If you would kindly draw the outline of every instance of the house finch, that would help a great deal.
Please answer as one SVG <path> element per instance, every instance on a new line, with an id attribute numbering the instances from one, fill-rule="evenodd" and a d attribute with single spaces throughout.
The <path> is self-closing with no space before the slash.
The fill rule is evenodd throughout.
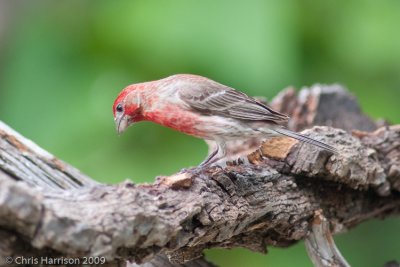
<path id="1" fill-rule="evenodd" d="M 131 124 L 141 121 L 151 121 L 193 136 L 207 140 L 216 141 L 217 149 L 210 154 L 200 165 L 204 166 L 216 162 L 225 156 L 225 143 L 230 140 L 243 139 L 254 137 L 267 137 L 284 135 L 335 153 L 336 149 L 326 144 L 306 136 L 285 129 L 281 125 L 287 122 L 289 118 L 285 115 L 273 110 L 255 99 L 250 97 L 243 93 L 204 77 L 185 74 L 179 74 L 155 81 L 129 85 L 119 94 L 114 103 L 113 110 L 116 127 L 119 134 L 125 131 Z"/>

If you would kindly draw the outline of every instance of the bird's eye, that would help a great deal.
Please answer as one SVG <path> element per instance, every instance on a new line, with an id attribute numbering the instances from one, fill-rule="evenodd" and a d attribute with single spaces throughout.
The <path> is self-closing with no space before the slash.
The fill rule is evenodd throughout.
<path id="1" fill-rule="evenodd" d="M 116 108 L 117 113 L 118 112 L 122 112 L 123 111 L 123 107 L 122 104 L 118 104 Z"/>

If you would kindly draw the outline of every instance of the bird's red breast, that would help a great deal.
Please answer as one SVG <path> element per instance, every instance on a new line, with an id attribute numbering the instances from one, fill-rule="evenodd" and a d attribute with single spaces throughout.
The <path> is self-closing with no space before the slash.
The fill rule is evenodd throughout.
<path id="1" fill-rule="evenodd" d="M 202 123 L 200 119 L 201 116 L 195 113 L 189 113 L 185 110 L 178 106 L 170 105 L 166 105 L 158 109 L 147 111 L 143 109 L 143 114 L 144 120 L 148 120 L 184 133 L 198 137 L 203 137 L 197 126 Z"/>

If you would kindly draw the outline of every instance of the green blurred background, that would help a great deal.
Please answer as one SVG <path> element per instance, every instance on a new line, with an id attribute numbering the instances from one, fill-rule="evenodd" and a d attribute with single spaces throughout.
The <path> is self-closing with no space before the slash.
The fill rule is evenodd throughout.
<path id="1" fill-rule="evenodd" d="M 400 123 L 399 102 L 400 96 L 400 1 L 196 1 L 192 0 L 152 1 L 29 1 L 1 0 L 0 8 L 0 119 L 51 152 L 102 182 L 116 183 L 128 178 L 136 182 L 151 182 L 155 176 L 172 174 L 182 168 L 198 164 L 206 155 L 208 149 L 202 141 L 147 122 L 137 124 L 120 137 L 115 132 L 111 108 L 114 99 L 121 89 L 131 83 L 157 79 L 176 73 L 192 73 L 206 76 L 253 95 L 261 95 L 271 98 L 282 89 L 291 85 L 298 88 L 316 83 L 343 83 L 357 96 L 365 112 L 374 118 L 385 118 L 394 123 Z M 384 221 L 371 221 L 335 238 L 344 255 L 353 266 L 381 266 L 390 259 L 400 259 L 400 219 L 388 219 Z M 301 243 L 288 249 L 271 249 L 267 256 L 238 249 L 228 251 L 214 250 L 207 252 L 209 258 L 222 266 L 312 266 Z"/>

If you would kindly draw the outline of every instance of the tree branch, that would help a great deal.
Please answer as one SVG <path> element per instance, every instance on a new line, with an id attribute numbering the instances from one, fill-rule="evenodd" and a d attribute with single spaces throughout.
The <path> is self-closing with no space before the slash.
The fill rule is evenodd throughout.
<path id="1" fill-rule="evenodd" d="M 315 213 L 311 228 L 311 232 L 305 240 L 305 245 L 310 258 L 316 267 L 333 266 L 348 267 L 350 266 L 343 257 L 338 249 L 335 244 L 330 230 L 330 226 L 328 221 L 322 214 L 320 210 L 315 212 Z"/>
<path id="2" fill-rule="evenodd" d="M 308 236 L 316 210 L 321 210 L 330 223 L 334 233 L 353 227 L 368 219 L 398 214 L 400 209 L 400 126 L 381 127 L 373 132 L 357 131 L 349 134 L 352 125 L 363 130 L 376 129 L 375 123 L 361 114 L 355 99 L 338 86 L 330 87 L 317 86 L 306 90 L 314 101 L 301 101 L 306 93 L 297 96 L 290 91 L 281 94 L 271 103 L 276 107 L 286 107 L 292 105 L 291 110 L 308 110 L 307 113 L 296 112 L 294 127 L 314 125 L 316 119 L 323 124 L 337 125 L 346 116 L 336 117 L 331 115 L 338 110 L 348 109 L 353 124 L 343 123 L 343 129 L 316 127 L 307 130 L 303 133 L 334 146 L 340 151 L 337 156 L 308 145 L 299 143 L 289 138 L 276 138 L 268 140 L 258 147 L 259 139 L 229 145 L 229 155 L 231 159 L 242 158 L 228 163 L 228 167 L 190 168 L 168 177 L 157 177 L 154 184 L 136 185 L 129 181 L 116 185 L 98 184 L 72 167 L 39 148 L 2 123 L 0 127 L 0 235 L 4 241 L 0 246 L 0 257 L 21 255 L 84 256 L 103 256 L 111 264 L 133 260 L 139 264 L 153 259 L 149 266 L 158 266 L 155 261 L 166 259 L 153 256 L 165 254 L 175 265 L 199 258 L 204 249 L 215 247 L 229 248 L 244 247 L 257 252 L 266 252 L 266 245 L 286 247 Z M 337 101 L 325 118 L 317 115 L 329 102 Z M 200 266 L 213 266 L 202 259 L 198 259 Z M 284 105 L 285 101 L 296 104 Z"/>

